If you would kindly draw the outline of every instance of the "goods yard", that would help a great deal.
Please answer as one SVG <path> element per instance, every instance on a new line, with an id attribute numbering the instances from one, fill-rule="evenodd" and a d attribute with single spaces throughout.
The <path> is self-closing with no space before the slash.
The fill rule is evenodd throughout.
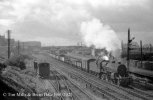
<path id="1" fill-rule="evenodd" d="M 2 100 L 75 100 L 153 100 L 153 24 L 152 20 L 153 16 L 152 10 L 153 8 L 153 0 L 44 0 L 0 0 L 0 80 L 0 93 L 3 98 Z"/>
<path id="2" fill-rule="evenodd" d="M 152 60 L 147 60 L 151 58 L 146 57 L 146 59 L 142 59 L 142 47 L 141 50 L 141 55 L 137 54 L 137 59 L 130 57 L 135 55 L 130 51 L 130 47 L 126 48 L 127 52 L 123 49 L 122 54 L 118 54 L 120 57 L 115 57 L 111 52 L 104 48 L 102 49 L 97 49 L 93 47 L 79 46 L 63 46 L 56 47 L 48 47 L 36 49 L 35 47 L 28 52 L 21 54 L 17 54 L 7 59 L 2 57 L 1 57 L 0 61 L 1 69 L 1 78 L 4 83 L 8 84 L 9 87 L 16 89 L 16 94 L 20 93 L 23 98 L 31 100 L 45 100 L 43 99 L 52 100 L 153 100 L 153 74 L 152 72 L 153 64 Z M 152 53 L 147 51 L 147 56 Z M 130 45 L 130 43 L 127 44 Z"/>
<path id="3" fill-rule="evenodd" d="M 145 91 L 134 87 L 130 84 L 129 83 L 128 87 L 122 86 L 119 85 L 121 84 L 115 84 L 107 80 L 99 79 L 94 72 L 88 73 L 91 71 L 82 70 L 82 68 L 79 68 L 71 64 L 67 63 L 64 62 L 63 59 L 59 60 L 58 57 L 53 57 L 53 55 L 49 55 L 44 53 L 41 54 L 44 55 L 44 59 L 49 63 L 50 63 L 51 67 L 50 66 L 51 72 L 49 73 L 53 73 L 50 75 L 54 76 L 55 83 L 54 87 L 58 89 L 57 90 L 58 92 L 61 88 L 61 92 L 62 91 L 69 91 L 72 93 L 73 99 L 78 97 L 79 96 L 75 95 L 74 90 L 70 90 L 73 88 L 66 82 L 69 80 L 74 81 L 82 86 L 83 89 L 84 87 L 84 93 L 86 89 L 87 94 L 90 90 L 90 92 L 93 96 L 92 97 L 96 96 L 96 98 L 106 99 L 111 100 L 111 99 L 120 100 L 141 100 L 139 99 L 145 100 L 149 100 L 153 99 L 152 90 Z M 79 66 L 82 64 L 75 64 Z M 61 82 L 58 80 L 64 80 Z M 66 88 L 68 90 L 65 90 L 65 86 Z M 60 87 L 64 87 L 64 89 L 62 88 Z M 86 98 L 88 97 L 84 97 L 82 98 Z M 61 97 L 61 98 L 65 99 L 62 97 Z M 62 86 L 61 84 L 62 83 Z"/>
<path id="4" fill-rule="evenodd" d="M 145 82 L 149 88 L 153 88 L 152 81 L 152 71 L 150 70 L 143 69 L 139 67 L 137 67 L 131 64 L 129 68 L 130 69 L 127 69 L 127 65 L 116 60 L 110 58 L 110 60 L 108 61 L 103 61 L 104 64 L 107 64 L 102 72 L 104 74 L 99 78 L 103 78 L 103 80 L 106 80 L 114 83 L 115 84 L 127 86 L 135 82 L 135 83 L 139 81 L 141 84 L 141 81 Z M 71 65 L 86 72 L 96 76 L 99 76 L 101 71 L 99 66 L 96 64 L 100 62 L 96 62 L 96 58 L 92 57 L 82 57 L 82 55 L 74 54 L 69 53 L 69 54 L 64 55 L 50 54 L 52 57 L 60 61 Z M 150 67 L 152 67 L 151 65 Z"/>
<path id="5" fill-rule="evenodd" d="M 21 66 L 22 72 L 20 69 L 6 66 L 4 62 L 6 60 L 1 58 L 1 63 L 2 73 L 5 75 L 1 79 L 8 84 L 10 82 L 13 84 L 9 85 L 13 88 L 16 87 L 17 91 L 21 92 L 22 87 L 24 93 L 35 93 L 33 96 L 27 97 L 24 94 L 25 99 L 31 99 L 35 100 L 37 99 L 44 100 L 42 99 L 53 100 L 113 100 L 152 100 L 153 98 L 153 83 L 152 79 L 153 77 L 152 70 L 149 70 L 146 66 L 151 66 L 152 62 L 144 61 L 140 68 L 140 62 L 136 60 L 131 60 L 128 68 L 124 60 L 118 60 L 110 56 L 105 56 L 102 60 L 96 57 L 97 56 L 86 55 L 70 52 L 62 54 L 58 53 L 50 52 L 50 50 L 41 50 L 38 52 L 33 52 L 30 59 L 28 61 L 28 65 L 21 62 L 16 66 Z M 22 66 L 29 66 L 27 68 Z M 32 73 L 28 75 L 29 71 Z M 10 77 L 7 80 L 6 77 Z M 22 86 L 28 86 L 25 88 Z M 27 56 L 22 56 L 25 57 Z M 7 70 L 2 70 L 5 69 Z"/>
<path id="6" fill-rule="evenodd" d="M 99 76 L 101 71 L 96 62 L 96 58 L 95 57 L 79 55 L 80 54 L 74 54 L 70 53 L 63 55 L 59 55 L 51 53 L 49 53 L 45 51 L 40 51 L 40 52 L 32 55 L 33 59 L 34 60 L 30 60 L 30 70 L 33 69 L 33 74 L 32 79 L 35 78 L 35 80 L 33 84 L 33 88 L 29 87 L 28 85 L 29 90 L 35 91 L 37 97 L 41 100 L 45 99 L 50 100 L 152 100 L 153 98 L 153 94 L 152 96 L 153 91 L 151 82 L 147 82 L 143 84 L 139 84 L 138 78 L 134 79 L 133 80 L 132 74 L 128 74 L 127 72 L 126 65 L 124 65 L 117 61 L 112 59 L 106 60 L 104 62 L 105 65 L 107 62 L 107 65 L 100 78 Z M 12 74 L 17 77 L 21 72 L 14 71 L 14 72 L 10 70 Z M 16 78 L 21 81 L 25 84 L 22 78 Z M 112 76 L 113 72 L 117 74 L 117 76 L 113 75 Z M 29 82 L 31 81 L 30 79 Z M 46 95 L 41 95 L 44 94 Z"/>

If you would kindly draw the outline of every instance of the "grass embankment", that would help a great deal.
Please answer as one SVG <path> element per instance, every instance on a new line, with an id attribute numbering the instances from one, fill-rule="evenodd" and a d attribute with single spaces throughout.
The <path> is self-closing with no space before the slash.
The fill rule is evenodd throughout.
<path id="1" fill-rule="evenodd" d="M 18 55 L 20 56 L 16 56 L 12 57 L 8 60 L 4 62 L 7 66 L 6 68 L 1 71 L 1 80 L 5 81 L 5 83 L 6 83 L 15 89 L 20 93 L 42 93 L 47 90 L 44 87 L 44 82 L 41 82 L 38 77 L 35 70 L 34 69 L 33 65 L 33 61 L 35 58 L 31 56 L 25 55 Z M 31 99 L 34 100 L 39 100 L 38 97 L 30 97 L 33 98 L 38 98 L 36 99 Z"/>
<path id="2" fill-rule="evenodd" d="M 34 70 L 31 69 L 33 69 L 31 59 L 32 61 L 32 57 L 31 57 L 27 55 L 17 55 L 19 56 L 14 56 L 4 62 L 4 63 L 6 66 L 6 68 L 1 69 L 1 74 L 0 79 L 10 87 L 11 87 L 17 91 L 17 92 L 22 93 L 33 93 L 37 92 L 35 90 L 36 82 L 35 75 L 36 77 Z M 4 89 L 3 91 L 5 91 Z"/>

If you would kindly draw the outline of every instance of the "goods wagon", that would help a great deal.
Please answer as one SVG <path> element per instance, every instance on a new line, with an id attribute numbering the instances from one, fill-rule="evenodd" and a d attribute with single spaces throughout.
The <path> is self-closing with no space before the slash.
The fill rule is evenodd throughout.
<path id="1" fill-rule="evenodd" d="M 90 63 L 95 61 L 97 59 L 90 57 L 84 57 L 79 55 L 73 54 L 66 54 L 65 57 L 67 59 L 69 59 L 69 64 L 71 64 L 79 68 L 88 72 L 89 72 L 90 68 Z"/>
<path id="2" fill-rule="evenodd" d="M 63 61 L 64 63 L 64 57 L 66 56 L 62 55 L 58 55 L 60 56 L 58 57 L 60 61 Z"/>
<path id="3" fill-rule="evenodd" d="M 39 74 L 40 78 L 49 78 L 50 74 L 50 64 L 45 62 L 41 63 L 39 63 Z"/>
<path id="4" fill-rule="evenodd" d="M 89 63 L 90 68 L 89 72 L 93 74 L 98 75 L 99 71 L 100 73 L 99 69 L 96 64 L 96 61 L 92 61 L 94 62 Z"/>

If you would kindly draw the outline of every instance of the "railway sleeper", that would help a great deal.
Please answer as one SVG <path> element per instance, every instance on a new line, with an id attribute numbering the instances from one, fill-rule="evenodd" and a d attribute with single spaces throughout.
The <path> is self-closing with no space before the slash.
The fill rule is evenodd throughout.
<path id="1" fill-rule="evenodd" d="M 107 97 L 104 93 L 100 93 L 102 92 L 95 90 L 97 89 L 89 89 L 93 94 L 101 98 L 106 99 L 104 98 L 108 99 L 108 95 Z"/>

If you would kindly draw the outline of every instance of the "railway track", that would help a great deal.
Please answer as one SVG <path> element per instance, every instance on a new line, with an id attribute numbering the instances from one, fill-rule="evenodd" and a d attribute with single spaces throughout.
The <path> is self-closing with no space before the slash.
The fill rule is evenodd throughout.
<path id="1" fill-rule="evenodd" d="M 104 83 L 105 82 L 106 84 L 110 84 L 120 89 L 121 90 L 125 91 L 130 94 L 132 94 L 138 97 L 143 99 L 144 100 L 152 100 L 153 99 L 153 95 L 145 92 L 141 90 L 137 89 L 133 87 L 131 88 L 133 89 L 129 88 L 124 88 L 113 84 L 105 81 L 104 80 L 99 80 L 102 81 Z M 95 77 L 94 75 L 91 75 L 85 72 L 85 74 L 87 74 L 92 77 L 92 76 Z M 80 70 L 80 69 L 79 68 L 79 70 Z M 84 73 L 84 72 L 83 71 L 83 73 Z"/>
<path id="2" fill-rule="evenodd" d="M 124 100 L 122 99 L 127 100 L 133 100 L 128 97 L 124 95 L 116 93 L 116 91 L 114 91 L 108 88 L 104 87 L 103 87 L 96 82 L 95 82 L 91 80 L 89 80 L 85 77 L 83 77 L 73 72 L 72 73 L 68 71 L 64 70 L 64 72 L 68 73 L 71 78 L 73 77 L 74 78 L 77 80 L 85 81 L 83 82 L 86 84 L 86 88 L 89 88 L 94 90 L 100 94 L 105 96 L 104 97 L 110 100 L 114 99 L 115 100 Z"/>
<path id="3" fill-rule="evenodd" d="M 101 80 L 95 79 L 95 76 L 82 71 L 76 68 L 75 67 L 73 70 L 73 72 L 77 73 L 77 75 L 80 74 L 83 76 L 85 76 L 85 75 L 89 77 L 84 77 L 84 79 L 88 79 L 92 78 L 93 79 L 89 80 L 86 81 L 90 81 L 92 80 L 93 81 L 97 81 L 104 84 L 105 86 L 106 84 L 105 89 L 106 87 L 106 86 L 111 88 L 107 89 L 110 90 L 113 92 L 118 92 L 118 94 L 122 95 L 121 96 L 123 98 L 121 99 L 126 99 L 131 100 L 129 99 L 134 100 L 132 99 L 137 100 L 135 99 L 140 100 L 140 99 L 145 100 L 151 100 L 153 99 L 151 95 L 150 97 L 149 95 L 144 93 L 143 96 L 141 91 L 141 93 L 135 90 L 130 89 L 126 89 L 122 87 L 117 86 L 113 84 L 111 84 L 107 82 L 103 80 Z M 68 70 L 72 72 L 72 70 L 70 70 L 71 69 L 67 67 L 70 67 L 70 65 L 63 63 L 61 65 L 61 61 L 53 60 L 55 61 L 53 61 L 56 66 L 58 65 L 59 69 L 61 67 L 61 68 L 65 69 L 63 68 L 66 67 L 66 70 Z M 116 96 L 117 95 L 113 96 L 117 99 Z M 64 66 L 65 67 L 62 67 L 60 66 Z M 104 93 L 107 94 L 108 96 L 108 93 Z M 124 92 L 124 95 L 123 95 L 120 94 L 123 94 Z M 74 72 L 74 69 L 76 70 Z M 72 69 L 72 67 L 70 68 Z M 102 85 L 101 83 L 100 85 Z M 107 85 L 109 84 L 109 86 Z"/>
<path id="4" fill-rule="evenodd" d="M 93 89 L 97 91 L 95 92 L 101 93 L 99 94 L 104 95 L 104 97 L 110 100 L 113 100 L 111 99 L 116 100 L 133 100 L 131 99 L 127 96 L 124 95 L 120 93 L 118 93 L 115 91 L 105 86 L 101 86 L 99 83 L 92 80 L 89 80 L 89 77 L 84 77 L 84 75 L 80 75 L 77 71 L 77 73 L 71 70 L 68 71 L 68 70 L 62 67 L 62 71 L 63 71 L 74 77 L 78 77 L 77 78 L 82 80 L 88 85 L 86 86 L 91 86 L 89 87 Z M 59 68 L 59 67 L 57 63 L 55 64 L 54 62 L 55 67 L 58 68 Z"/>
<path id="5" fill-rule="evenodd" d="M 84 99 L 84 100 L 94 100 L 94 99 L 92 99 L 93 97 L 92 97 L 84 91 L 82 89 L 81 87 L 79 87 L 79 85 L 76 85 L 76 83 L 73 82 L 72 81 L 68 82 L 68 84 L 71 87 L 71 90 L 73 92 L 73 94 L 75 94 L 75 96 L 74 96 L 74 100 L 81 100 Z M 75 84 L 75 85 L 74 85 Z"/>
<path id="6" fill-rule="evenodd" d="M 132 86 L 130 86 L 133 90 L 133 91 L 142 95 L 145 95 L 146 97 L 150 97 L 150 99 L 153 98 L 153 95 L 151 93 L 147 93 L 143 91 Z M 130 91 L 130 90 L 129 89 L 129 91 Z"/>
<path id="7" fill-rule="evenodd" d="M 50 79 L 49 81 L 52 85 L 54 88 L 56 92 L 56 93 L 60 93 L 60 83 L 58 79 L 58 76 L 54 73 L 51 72 L 53 71 L 50 71 L 54 77 L 55 79 L 54 78 L 55 82 L 53 83 Z M 60 94 L 58 97 L 57 95 L 58 99 L 59 100 L 65 100 L 65 97 L 64 96 Z"/>
<path id="8" fill-rule="evenodd" d="M 61 100 L 82 100 L 83 97 L 83 100 L 95 100 L 90 98 L 93 98 L 88 94 L 85 92 L 78 86 L 73 82 L 69 80 L 65 77 L 63 73 L 60 72 L 60 73 L 56 71 L 55 68 L 51 68 L 55 70 L 53 71 L 50 72 L 53 73 L 57 80 L 60 80 L 59 85 L 59 89 L 61 93 L 67 93 L 71 95 L 72 96 L 67 97 L 69 98 L 64 98 Z M 65 95 L 64 97 L 66 97 Z"/>
<path id="9" fill-rule="evenodd" d="M 39 80 L 42 84 L 44 90 L 38 93 L 41 93 L 39 94 L 48 93 L 53 93 L 47 88 L 45 88 L 46 84 L 44 79 L 40 78 L 39 79 Z M 57 99 L 52 96 L 39 96 L 39 99 L 41 100 L 45 99 L 46 100 L 54 100 L 52 99 L 57 100 L 59 99 Z"/>

